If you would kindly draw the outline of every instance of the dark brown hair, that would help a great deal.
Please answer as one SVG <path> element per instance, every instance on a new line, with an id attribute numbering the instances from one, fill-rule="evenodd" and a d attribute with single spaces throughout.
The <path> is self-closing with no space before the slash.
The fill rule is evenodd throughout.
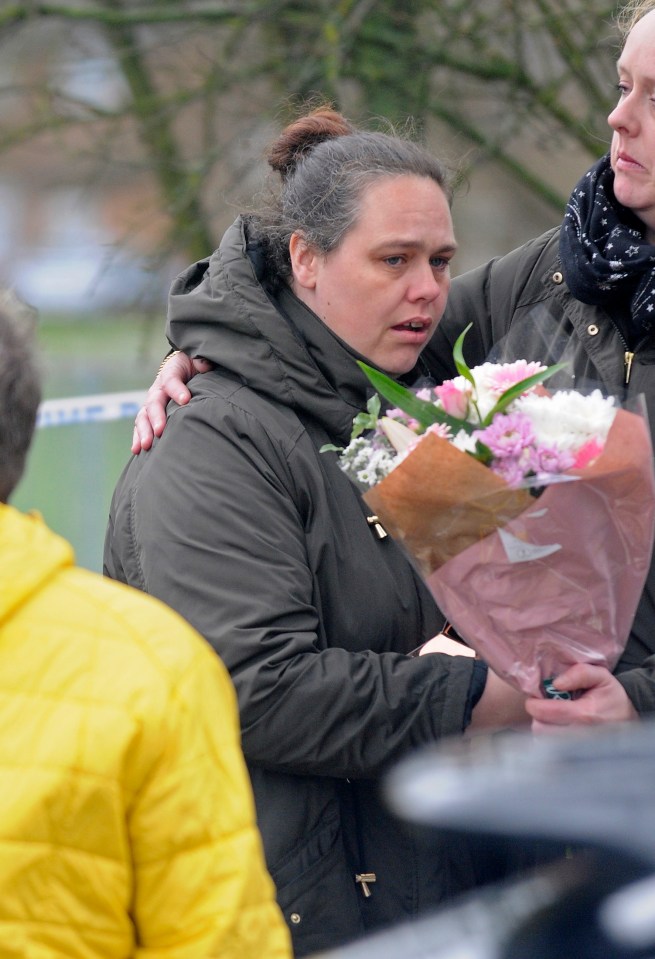
<path id="1" fill-rule="evenodd" d="M 347 119 L 329 106 L 321 106 L 290 124 L 270 147 L 267 156 L 268 164 L 285 179 L 290 173 L 294 172 L 299 161 L 310 152 L 313 147 L 325 140 L 354 133 L 355 129 Z"/>
<path id="2" fill-rule="evenodd" d="M 368 186 L 382 178 L 410 175 L 431 178 L 444 192 L 449 202 L 451 197 L 450 179 L 444 165 L 426 149 L 414 141 L 394 133 L 373 132 L 359 129 L 331 106 L 323 105 L 289 123 L 267 152 L 269 164 L 282 178 L 281 188 L 268 208 L 253 217 L 253 228 L 264 245 L 270 276 L 275 280 L 288 278 L 291 273 L 289 242 L 293 233 L 299 233 L 323 255 L 338 247 L 359 216 L 362 195 Z"/>

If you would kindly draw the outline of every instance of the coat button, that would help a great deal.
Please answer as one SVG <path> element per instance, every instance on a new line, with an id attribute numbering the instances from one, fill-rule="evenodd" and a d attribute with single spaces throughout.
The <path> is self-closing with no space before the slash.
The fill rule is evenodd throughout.
<path id="1" fill-rule="evenodd" d="M 594 336 L 598 334 L 599 330 L 599 327 L 595 324 L 590 324 L 587 328 L 587 332 L 590 336 Z"/>
<path id="2" fill-rule="evenodd" d="M 297 925 L 301 923 L 301 916 L 297 913 L 292 913 L 290 916 L 290 920 L 292 924 Z"/>
<path id="3" fill-rule="evenodd" d="M 560 271 L 556 271 L 553 275 L 552 277 L 552 281 L 556 284 L 560 285 L 563 281 L 563 275 Z"/>

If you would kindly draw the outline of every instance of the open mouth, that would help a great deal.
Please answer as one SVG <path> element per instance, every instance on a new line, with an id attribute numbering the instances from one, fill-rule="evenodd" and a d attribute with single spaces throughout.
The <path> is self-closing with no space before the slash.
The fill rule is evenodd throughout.
<path id="1" fill-rule="evenodd" d="M 396 325 L 394 328 L 397 329 L 404 329 L 414 331 L 422 331 L 426 329 L 429 325 L 429 321 L 415 320 L 411 320 L 404 323 Z"/>

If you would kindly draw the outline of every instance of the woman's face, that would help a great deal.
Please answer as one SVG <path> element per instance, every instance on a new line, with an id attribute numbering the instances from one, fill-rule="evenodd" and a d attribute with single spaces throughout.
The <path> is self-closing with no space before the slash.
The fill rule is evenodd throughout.
<path id="1" fill-rule="evenodd" d="M 362 197 L 358 219 L 337 248 L 326 255 L 319 254 L 297 234 L 292 235 L 290 246 L 294 291 L 342 340 L 377 366 L 394 375 L 411 370 L 434 331 L 444 311 L 450 284 L 450 262 L 456 247 L 449 206 L 443 191 L 434 181 L 426 177 L 403 175 L 379 179 L 367 188 Z"/>
<path id="2" fill-rule="evenodd" d="M 618 200 L 636 214 L 647 227 L 646 235 L 649 242 L 655 242 L 655 10 L 640 19 L 629 34 L 618 62 L 620 98 L 617 106 L 608 117 L 608 122 L 614 131 L 611 148 L 611 163 L 615 174 L 614 191 Z"/>

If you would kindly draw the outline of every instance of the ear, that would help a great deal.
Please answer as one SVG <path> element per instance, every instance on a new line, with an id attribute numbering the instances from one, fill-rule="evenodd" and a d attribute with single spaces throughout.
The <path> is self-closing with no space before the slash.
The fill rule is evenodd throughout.
<path id="1" fill-rule="evenodd" d="M 289 251 L 293 277 L 296 284 L 303 289 L 315 289 L 319 256 L 315 248 L 308 243 L 301 233 L 295 232 L 290 236 Z"/>

